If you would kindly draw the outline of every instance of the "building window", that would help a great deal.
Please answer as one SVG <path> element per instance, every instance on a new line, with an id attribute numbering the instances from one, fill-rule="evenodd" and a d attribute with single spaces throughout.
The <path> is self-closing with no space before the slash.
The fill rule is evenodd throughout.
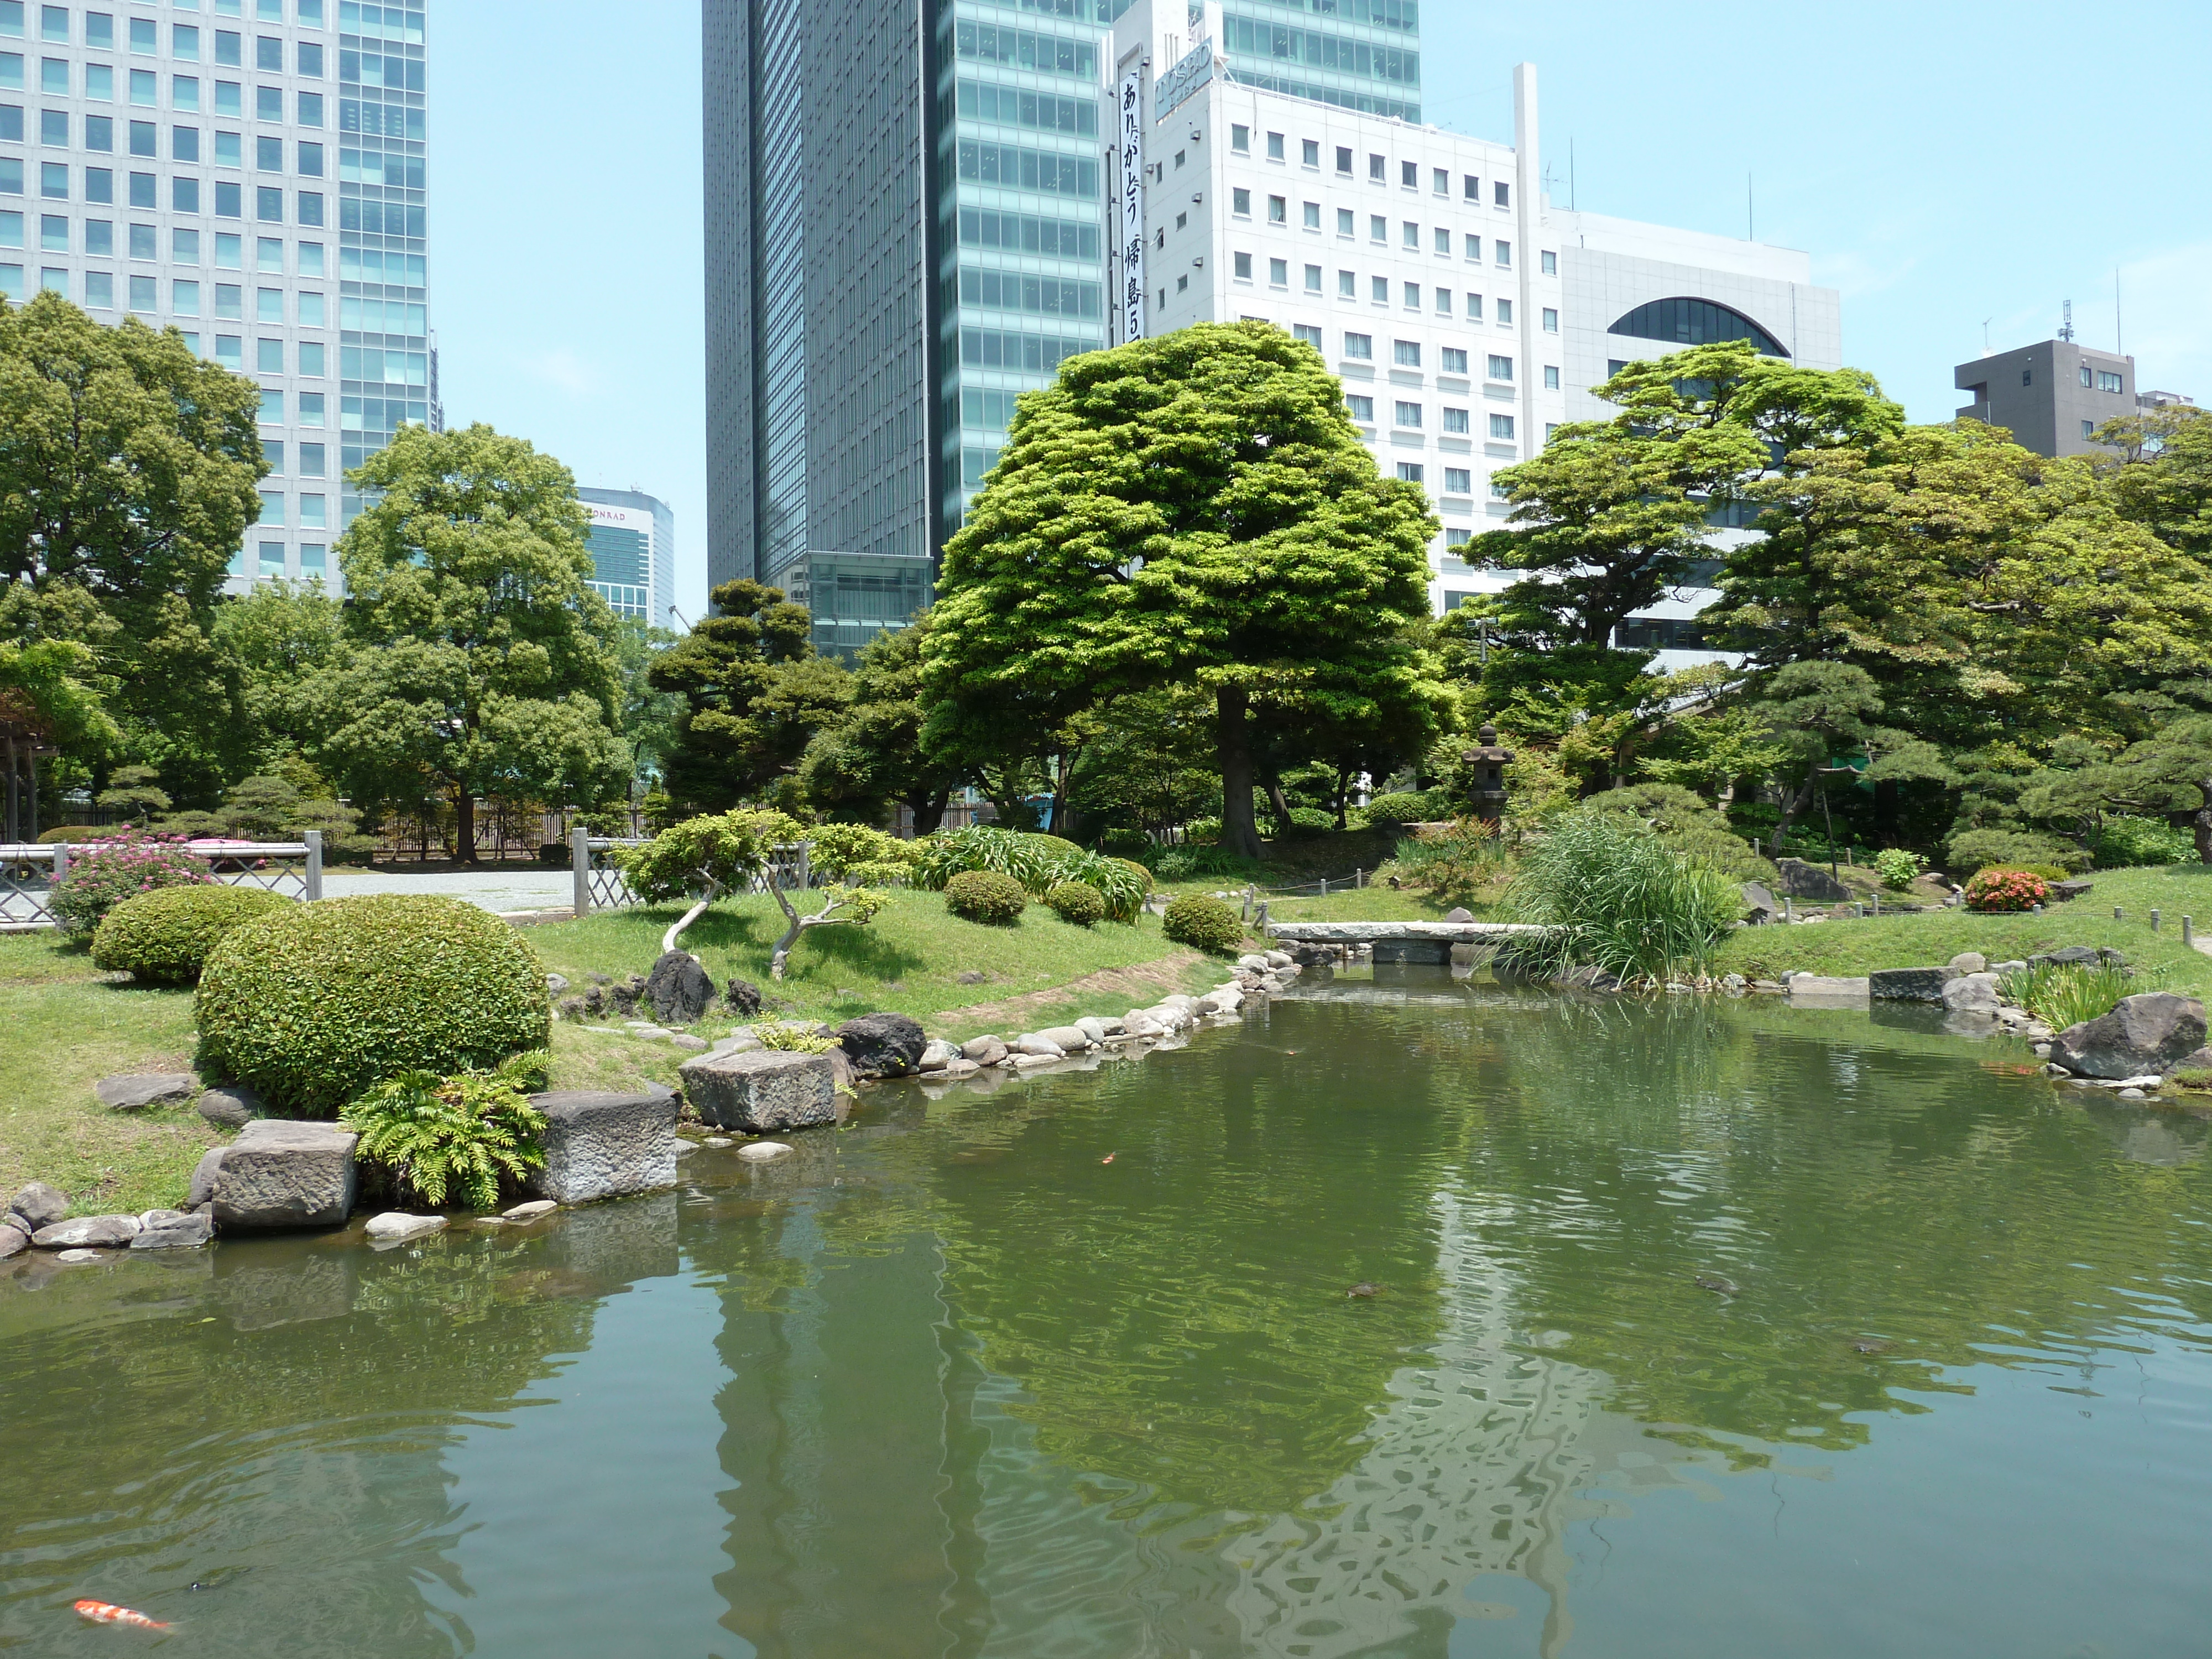
<path id="1" fill-rule="evenodd" d="M 1438 288 L 1434 290 L 1434 306 L 1436 313 L 1441 316 L 1449 316 L 1452 311 L 1451 291 L 1447 289 Z"/>
<path id="2" fill-rule="evenodd" d="M 1279 132 L 1269 132 L 1267 136 L 1267 158 L 1273 160 L 1280 161 L 1285 159 L 1285 136 Z"/>
<path id="3" fill-rule="evenodd" d="M 302 377 L 320 378 L 325 375 L 325 343 L 319 341 L 302 341 L 297 346 L 297 371 Z M 307 302 L 311 298 L 316 300 L 319 313 L 320 296 L 303 296 L 301 300 L 302 324 L 311 321 L 307 314 Z M 319 326 L 321 319 L 319 314 L 311 320 Z"/>
<path id="4" fill-rule="evenodd" d="M 1432 190 L 1434 194 L 1440 197 L 1448 197 L 1449 187 L 1449 170 L 1443 168 L 1433 168 L 1432 173 Z"/>
<path id="5" fill-rule="evenodd" d="M 1444 490 L 1447 495 L 1471 495 L 1471 470 L 1447 468 L 1444 473 Z M 1462 531 L 1457 532 L 1460 542 L 1467 540 L 1468 532 Z"/>
<path id="6" fill-rule="evenodd" d="M 1505 181 L 1493 181 L 1493 198 L 1494 205 L 1502 208 L 1510 206 L 1510 186 Z"/>
<path id="7" fill-rule="evenodd" d="M 67 199 L 69 196 L 69 168 L 66 163 L 40 163 L 40 193 L 42 198 L 49 199 Z"/>
<path id="8" fill-rule="evenodd" d="M 1303 325 L 1294 325 L 1291 332 L 1297 340 L 1310 346 L 1318 353 L 1322 348 L 1322 331 L 1317 327 Z"/>
<path id="9" fill-rule="evenodd" d="M 1481 240 L 1479 235 L 1469 234 L 1464 237 L 1464 256 L 1468 261 L 1480 263 L 1481 257 Z"/>
<path id="10" fill-rule="evenodd" d="M 87 271 L 84 276 L 84 301 L 87 307 L 95 309 L 112 309 L 113 306 L 112 274 L 99 271 Z"/>
<path id="11" fill-rule="evenodd" d="M 1502 325 L 1512 325 L 1514 310 L 1513 301 L 1500 296 L 1495 302 L 1495 321 Z"/>
<path id="12" fill-rule="evenodd" d="M 1557 275 L 1557 253 L 1553 251 L 1540 251 L 1540 264 L 1541 275 L 1549 276 Z"/>
<path id="13" fill-rule="evenodd" d="M 1511 441 L 1515 435 L 1515 417 L 1510 415 L 1492 412 L 1489 417 L 1489 435 L 1492 440 Z"/>
<path id="14" fill-rule="evenodd" d="M 325 395 L 319 392 L 301 392 L 297 397 L 297 424 L 304 428 L 322 429 L 325 423 Z"/>
<path id="15" fill-rule="evenodd" d="M 1423 426 L 1423 407 L 1417 402 L 1396 401 L 1394 413 L 1395 423 L 1398 428 L 1417 429 Z"/>
<path id="16" fill-rule="evenodd" d="M 1403 161 L 1401 165 L 1401 186 L 1407 188 L 1416 188 L 1418 184 L 1418 165 L 1412 161 Z"/>
<path id="17" fill-rule="evenodd" d="M 1381 216 L 1370 216 L 1370 236 L 1371 241 L 1379 244 L 1387 242 L 1388 220 Z"/>
<path id="18" fill-rule="evenodd" d="M 1407 309 L 1418 310 L 1421 303 L 1421 286 L 1416 283 L 1407 283 L 1403 284 L 1403 303 Z"/>
<path id="19" fill-rule="evenodd" d="M 2087 418 L 2080 422 L 2081 430 L 2081 437 L 2085 441 L 2092 439 L 2094 434 L 2094 422 Z"/>
<path id="20" fill-rule="evenodd" d="M 1372 425 L 1374 421 L 1373 400 L 1371 397 L 1359 394 L 1346 394 L 1346 404 L 1352 417 L 1356 422 L 1365 425 Z"/>
<path id="21" fill-rule="evenodd" d="M 1483 307 L 1482 295 L 1469 292 L 1466 296 L 1467 303 L 1464 315 L 1470 320 L 1481 321 L 1483 317 Z"/>
<path id="22" fill-rule="evenodd" d="M 1249 188 L 1233 187 L 1232 191 L 1232 212 L 1236 216 L 1249 217 L 1251 210 L 1251 193 Z"/>
<path id="23" fill-rule="evenodd" d="M 218 319 L 231 320 L 242 319 L 242 288 L 240 284 L 217 283 L 215 287 L 215 315 Z"/>
<path id="24" fill-rule="evenodd" d="M 1233 274 L 1236 279 L 1248 281 L 1252 278 L 1252 256 L 1248 252 L 1235 252 L 1233 256 Z"/>
<path id="25" fill-rule="evenodd" d="M 297 94 L 298 124 L 303 126 L 319 128 L 325 125 L 324 97 L 321 94 L 302 92 Z"/>
<path id="26" fill-rule="evenodd" d="M 284 355 L 283 342 L 280 339 L 262 338 L 257 340 L 256 373 L 266 374 L 280 374 L 283 372 Z"/>
<path id="27" fill-rule="evenodd" d="M 1451 250 L 1451 234 L 1447 228 L 1438 227 L 1433 233 L 1434 251 L 1439 256 L 1449 257 Z"/>
<path id="28" fill-rule="evenodd" d="M 87 167 L 83 173 L 84 199 L 89 203 L 110 204 L 113 202 L 112 169 Z"/>
<path id="29" fill-rule="evenodd" d="M 2021 384 L 2024 387 L 2033 386 L 2033 374 L 2032 368 L 2024 368 L 2021 374 Z"/>
<path id="30" fill-rule="evenodd" d="M 1272 286 L 1280 288 L 1288 286 L 1288 261 L 1282 258 L 1270 258 L 1270 282 Z"/>
<path id="31" fill-rule="evenodd" d="M 1394 362 L 1401 367 L 1419 368 L 1421 363 L 1421 346 L 1419 341 L 1394 340 Z"/>
<path id="32" fill-rule="evenodd" d="M 1511 356 L 1492 354 L 1486 357 L 1486 375 L 1491 381 L 1510 382 L 1513 379 L 1514 364 Z"/>
<path id="33" fill-rule="evenodd" d="M 1318 295 L 1323 290 L 1323 270 L 1322 266 L 1310 264 L 1304 267 L 1304 288 L 1307 292 Z"/>
<path id="34" fill-rule="evenodd" d="M 257 36 L 257 69 L 281 73 L 283 68 L 283 40 L 276 37 Z"/>
<path id="35" fill-rule="evenodd" d="M 112 222 L 109 221 L 88 219 L 84 226 L 84 250 L 89 255 L 112 257 L 113 253 Z"/>
<path id="36" fill-rule="evenodd" d="M 1422 464 L 1401 461 L 1396 464 L 1396 475 L 1401 481 L 1416 483 L 1424 483 L 1425 471 Z"/>
<path id="37" fill-rule="evenodd" d="M 256 139 L 256 167 L 258 171 L 282 173 L 283 169 L 283 142 L 280 137 L 259 136 Z"/>
<path id="38" fill-rule="evenodd" d="M 1351 148 L 1340 146 L 1335 149 L 1335 172 L 1349 178 L 1353 170 L 1353 153 Z"/>
<path id="39" fill-rule="evenodd" d="M 199 182 L 196 179 L 181 177 L 173 178 L 172 201 L 173 210 L 180 213 L 197 213 L 199 210 Z"/>
<path id="40" fill-rule="evenodd" d="M 1356 298 L 1356 277 L 1354 273 L 1349 270 L 1340 270 L 1338 274 L 1339 281 L 1338 291 L 1340 297 L 1350 299 Z"/>
<path id="41" fill-rule="evenodd" d="M 1544 387 L 1547 390 L 1559 390 L 1561 386 L 1559 368 L 1556 366 L 1546 366 L 1544 369 Z"/>
<path id="42" fill-rule="evenodd" d="M 150 314 L 155 310 L 157 303 L 157 280 L 150 276 L 132 275 L 129 277 L 127 286 L 128 307 L 131 311 L 142 314 Z M 176 283 L 173 287 L 179 289 L 191 289 L 191 304 L 189 310 L 181 304 L 173 305 L 172 310 L 179 316 L 196 316 L 198 313 L 198 283 Z"/>
<path id="43" fill-rule="evenodd" d="M 1403 246 L 1408 251 L 1419 252 L 1419 227 L 1416 222 L 1406 222 L 1401 224 L 1401 239 Z"/>
<path id="44" fill-rule="evenodd" d="M 301 527 L 318 530 L 326 529 L 325 507 L 326 497 L 321 494 L 302 494 L 299 499 L 300 516 L 299 523 Z"/>
<path id="45" fill-rule="evenodd" d="M 2086 389 L 2093 386 L 2094 377 L 2091 366 L 2085 362 L 2079 367 L 2079 384 Z"/>
<path id="46" fill-rule="evenodd" d="M 1368 158 L 1369 166 L 1368 172 L 1370 181 L 1379 183 L 1386 180 L 1386 157 L 1378 154 L 1370 154 Z"/>
<path id="47" fill-rule="evenodd" d="M 303 477 L 323 477 L 326 474 L 325 446 L 318 442 L 302 442 L 297 447 L 299 474 Z"/>
<path id="48" fill-rule="evenodd" d="M 1448 434 L 1467 434 L 1470 431 L 1469 413 L 1467 410 L 1446 407 L 1443 410 L 1443 430 Z"/>
<path id="49" fill-rule="evenodd" d="M 1465 200 L 1479 204 L 1480 198 L 1479 179 L 1476 175 L 1468 174 L 1462 177 L 1462 194 Z"/>
<path id="50" fill-rule="evenodd" d="M 1337 233 L 1340 236 L 1349 237 L 1355 234 L 1355 219 L 1352 210 L 1340 209 L 1337 212 Z"/>
<path id="51" fill-rule="evenodd" d="M 1370 278 L 1370 299 L 1374 304 L 1387 305 L 1389 298 L 1389 283 L 1387 277 L 1377 276 Z"/>
<path id="52" fill-rule="evenodd" d="M 1545 332 L 1556 334 L 1559 331 L 1559 313 L 1558 309 L 1547 307 L 1541 310 L 1542 328 Z"/>
<path id="53" fill-rule="evenodd" d="M 1494 264 L 1500 268 L 1510 268 L 1512 261 L 1511 243 L 1500 240 L 1493 240 Z"/>
<path id="54" fill-rule="evenodd" d="M 1231 146 L 1233 154 L 1249 154 L 1250 149 L 1250 131 L 1248 125 L 1232 124 L 1231 133 Z"/>
<path id="55" fill-rule="evenodd" d="M 65 216 L 43 215 L 40 222 L 40 247 L 42 251 L 67 253 L 70 250 L 70 221 Z"/>
<path id="56" fill-rule="evenodd" d="M 1315 202 L 1307 202 L 1303 204 L 1303 222 L 1304 228 L 1319 230 L 1321 227 L 1321 204 Z"/>
<path id="57" fill-rule="evenodd" d="M 1188 291 L 1188 274 L 1178 275 L 1176 282 L 1176 292 L 1180 294 Z"/>
<path id="58" fill-rule="evenodd" d="M 303 579 L 319 581 L 325 579 L 326 572 L 326 544 L 302 544 L 300 548 L 300 563 Z"/>
<path id="59" fill-rule="evenodd" d="M 172 158 L 177 161 L 197 164 L 200 160 L 200 130 L 196 127 L 179 126 L 173 128 L 172 143 Z"/>
<path id="60" fill-rule="evenodd" d="M 1320 147 L 1317 140 L 1302 140 L 1302 164 L 1308 167 L 1318 167 Z"/>
<path id="61" fill-rule="evenodd" d="M 262 288 L 257 289 L 257 311 L 256 320 L 260 323 L 281 325 L 283 320 L 283 294 L 281 289 Z"/>
<path id="62" fill-rule="evenodd" d="M 1558 431 L 1559 423 L 1556 422 L 1546 422 L 1544 428 L 1544 441 L 1547 445 Z"/>
<path id="63" fill-rule="evenodd" d="M 2097 391 L 2118 394 L 2123 389 L 2123 376 L 2119 373 L 2099 370 L 2097 374 Z"/>
<path id="64" fill-rule="evenodd" d="M 1644 304 L 1629 312 L 1608 329 L 1609 333 L 1660 341 L 1674 345 L 1699 344 L 1739 339 L 1748 340 L 1761 355 L 1786 358 L 1790 355 L 1768 331 L 1740 312 L 1712 301 L 1686 296 L 1674 296 Z"/>
<path id="65" fill-rule="evenodd" d="M 1468 371 L 1468 359 L 1465 349 L 1444 347 L 1440 349 L 1440 368 L 1443 373 L 1464 375 Z"/>
<path id="66" fill-rule="evenodd" d="M 179 316 L 197 318 L 200 313 L 201 300 L 201 284 L 196 280 L 175 279 L 172 286 L 172 311 Z M 132 310 L 154 310 L 154 277 L 134 277 L 132 281 Z M 145 286 L 143 304 L 140 303 L 138 284 L 143 281 Z"/>
<path id="67" fill-rule="evenodd" d="M 259 491 L 260 509 L 258 522 L 266 525 L 283 526 L 285 521 L 285 496 L 282 491 Z M 279 552 L 279 563 L 281 567 L 281 547 Z"/>
<path id="68" fill-rule="evenodd" d="M 1287 223 L 1287 205 L 1285 198 L 1279 196 L 1269 196 L 1268 200 L 1268 223 L 1279 225 Z"/>
<path id="69" fill-rule="evenodd" d="M 282 222 L 283 218 L 283 192 L 280 188 L 257 186 L 256 191 L 257 219 L 264 222 Z"/>
<path id="70" fill-rule="evenodd" d="M 1346 332 L 1344 336 L 1344 355 L 1348 358 L 1368 360 L 1372 358 L 1372 346 L 1371 337 L 1364 333 Z"/>

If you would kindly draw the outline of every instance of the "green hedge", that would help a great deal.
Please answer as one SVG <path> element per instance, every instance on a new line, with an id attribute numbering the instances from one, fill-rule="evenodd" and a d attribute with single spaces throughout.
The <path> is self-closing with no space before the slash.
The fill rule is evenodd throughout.
<path id="1" fill-rule="evenodd" d="M 1089 927 L 1103 918 L 1107 910 L 1106 901 L 1097 889 L 1079 881 L 1069 880 L 1055 884 L 1044 895 L 1043 902 L 1064 920 L 1076 926 Z"/>
<path id="2" fill-rule="evenodd" d="M 142 983 L 191 984 L 199 980 L 204 963 L 217 944 L 235 928 L 295 908 L 292 899 L 258 887 L 193 885 L 159 889 L 123 899 L 108 911 L 94 934 L 90 951 L 94 965 L 105 970 L 127 972 Z"/>
<path id="3" fill-rule="evenodd" d="M 411 1070 L 445 1074 L 495 1067 L 509 1055 L 548 1046 L 550 1006 L 542 963 L 514 929 L 487 912 L 456 898 L 426 895 L 378 895 L 320 901 L 234 931 L 209 955 L 195 1004 L 202 1065 L 216 1076 L 252 1085 L 277 1112 L 327 1116 L 378 1082 Z"/>
<path id="4" fill-rule="evenodd" d="M 1027 896 L 1021 883 L 1008 875 L 988 870 L 972 870 L 955 873 L 943 884 L 946 907 L 951 914 L 967 920 L 990 924 L 1007 925 L 1018 920 L 1027 905 Z"/>
<path id="5" fill-rule="evenodd" d="M 1223 901 L 1205 895 L 1189 894 L 1177 898 L 1168 906 L 1163 920 L 1163 931 L 1169 939 L 1211 952 L 1225 954 L 1239 950 L 1244 942 L 1244 929 L 1237 910 Z"/>

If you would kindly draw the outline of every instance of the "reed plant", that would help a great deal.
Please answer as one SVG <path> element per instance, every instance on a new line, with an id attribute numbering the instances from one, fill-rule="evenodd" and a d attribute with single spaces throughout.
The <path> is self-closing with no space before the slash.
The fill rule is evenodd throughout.
<path id="1" fill-rule="evenodd" d="M 2163 975 L 2154 971 L 2142 975 L 2115 963 L 2039 963 L 2000 975 L 2000 995 L 2007 1004 L 2024 1009 L 2055 1030 L 2102 1017 L 2123 998 L 2152 988 Z"/>
<path id="2" fill-rule="evenodd" d="M 1741 890 L 1735 879 L 1698 858 L 1670 849 L 1650 827 L 1628 813 L 1580 809 L 1557 818 L 1542 841 L 1528 850 L 1506 893 L 1506 907 L 1516 920 L 1550 927 L 1540 944 L 1515 951 L 1520 962 L 1555 974 L 1578 966 L 1598 968 L 1626 982 L 1659 982 L 1674 975 L 1705 972 L 1744 908 Z"/>

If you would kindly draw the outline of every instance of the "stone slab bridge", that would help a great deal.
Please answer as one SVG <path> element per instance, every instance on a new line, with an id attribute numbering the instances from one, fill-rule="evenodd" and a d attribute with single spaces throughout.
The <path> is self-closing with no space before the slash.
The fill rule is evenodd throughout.
<path id="1" fill-rule="evenodd" d="M 1550 930 L 1543 925 L 1472 921 L 1331 921 L 1269 923 L 1267 932 L 1281 945 L 1325 948 L 1370 945 L 1374 962 L 1441 965 L 1449 963 L 1454 945 L 1494 949 L 1518 938 L 1544 934 Z"/>

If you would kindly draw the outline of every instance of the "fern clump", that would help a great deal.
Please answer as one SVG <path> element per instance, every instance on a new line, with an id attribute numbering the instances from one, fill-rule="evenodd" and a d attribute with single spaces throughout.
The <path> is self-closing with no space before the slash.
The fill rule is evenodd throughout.
<path id="1" fill-rule="evenodd" d="M 339 1121 L 359 1137 L 358 1155 L 390 1170 L 401 1186 L 432 1206 L 441 1206 L 457 1187 L 478 1210 L 496 1206 L 503 1180 L 517 1185 L 544 1163 L 542 1142 L 548 1120 L 528 1099 L 527 1089 L 543 1085 L 544 1057 L 542 1053 L 515 1055 L 491 1072 L 466 1072 L 443 1078 L 422 1070 L 404 1071 L 369 1090 L 345 1108 Z"/>

